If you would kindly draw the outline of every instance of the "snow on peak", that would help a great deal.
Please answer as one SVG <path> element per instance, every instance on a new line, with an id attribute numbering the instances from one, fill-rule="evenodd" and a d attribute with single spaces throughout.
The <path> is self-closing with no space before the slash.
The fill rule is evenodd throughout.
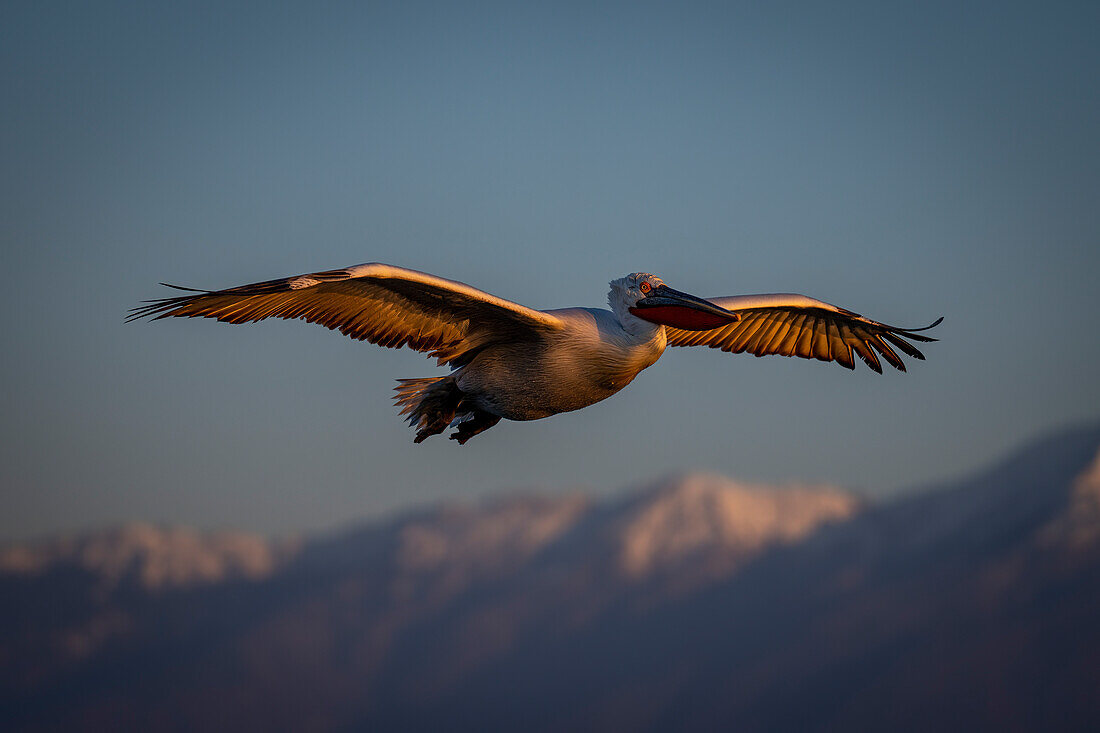
<path id="1" fill-rule="evenodd" d="M 1081 549 L 1096 544 L 1100 539 L 1100 448 L 1098 448 L 1092 461 L 1073 481 L 1066 509 L 1043 527 L 1039 535 L 1040 542 L 1046 544 L 1060 544 L 1072 549 Z"/>
<path id="2" fill-rule="evenodd" d="M 750 556 L 769 546 L 797 542 L 823 523 L 848 518 L 858 510 L 860 503 L 856 497 L 832 487 L 818 486 L 790 486 L 781 488 L 745 483 L 710 474 L 689 474 L 664 482 L 640 500 L 634 509 L 623 517 L 617 529 L 620 569 L 630 577 L 645 576 L 656 570 L 678 566 L 694 556 L 710 568 L 708 574 L 727 572 Z"/>
<path id="3" fill-rule="evenodd" d="M 160 527 L 146 523 L 133 523 L 115 529 L 0 549 L 0 572 L 19 574 L 39 574 L 61 565 L 74 565 L 99 576 L 102 585 L 111 588 L 130 578 L 150 590 L 219 582 L 231 578 L 259 579 L 268 576 L 295 549 L 292 543 L 275 544 L 259 536 L 241 532 L 204 532 L 182 527 Z"/>
<path id="4" fill-rule="evenodd" d="M 558 538 L 588 508 L 588 501 L 579 495 L 559 498 L 531 497 L 495 501 L 476 506 L 452 506 L 406 523 L 400 533 L 398 556 L 400 566 L 407 570 L 424 572 L 455 565 L 488 568 L 512 564 L 527 557 Z"/>

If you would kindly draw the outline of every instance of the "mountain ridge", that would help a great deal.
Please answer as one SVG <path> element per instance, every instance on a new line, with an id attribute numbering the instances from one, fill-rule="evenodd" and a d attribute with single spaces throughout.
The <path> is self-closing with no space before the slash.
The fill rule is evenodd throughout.
<path id="1" fill-rule="evenodd" d="M 582 496 L 503 497 L 474 505 L 447 505 L 305 541 L 250 565 L 228 549 L 216 564 L 155 562 L 180 570 L 147 576 L 138 562 L 107 563 L 101 578 L 79 552 L 46 554 L 52 561 L 0 573 L 0 713 L 25 729 L 63 728 L 86 723 L 165 731 L 234 723 L 243 728 L 500 729 L 707 729 L 736 720 L 742 729 L 973 726 L 1047 722 L 1058 710 L 1063 727 L 1100 720 L 1085 674 L 1100 651 L 1100 627 L 1090 620 L 1100 613 L 1100 425 L 1064 431 L 1032 443 L 995 466 L 932 491 L 873 505 L 830 487 L 791 487 L 782 492 L 702 473 L 663 480 L 635 493 L 599 503 Z"/>

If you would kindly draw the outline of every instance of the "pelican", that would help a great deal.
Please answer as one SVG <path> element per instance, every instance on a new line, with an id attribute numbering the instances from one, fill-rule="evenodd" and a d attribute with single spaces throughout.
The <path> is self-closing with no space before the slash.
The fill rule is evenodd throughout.
<path id="1" fill-rule="evenodd" d="M 381 263 L 366 264 L 212 291 L 165 285 L 190 294 L 150 300 L 131 310 L 127 321 L 173 317 L 203 317 L 236 324 L 271 318 L 300 319 L 340 331 L 351 338 L 393 348 L 408 346 L 452 367 L 449 375 L 399 380 L 395 401 L 416 431 L 415 443 L 455 426 L 452 438 L 462 444 L 505 419 L 519 421 L 538 419 L 592 405 L 615 394 L 660 358 L 667 346 L 706 346 L 731 353 L 774 354 L 835 362 L 851 370 L 855 368 L 854 354 L 881 375 L 880 355 L 892 367 L 905 372 L 905 366 L 891 345 L 910 357 L 923 360 L 923 354 L 908 341 L 929 342 L 937 340 L 919 333 L 940 324 L 942 317 L 924 328 L 908 329 L 889 326 L 828 303 L 797 294 L 746 295 L 705 299 L 672 289 L 653 274 L 637 272 L 610 282 L 609 310 L 592 308 L 534 310 L 456 281 Z"/>

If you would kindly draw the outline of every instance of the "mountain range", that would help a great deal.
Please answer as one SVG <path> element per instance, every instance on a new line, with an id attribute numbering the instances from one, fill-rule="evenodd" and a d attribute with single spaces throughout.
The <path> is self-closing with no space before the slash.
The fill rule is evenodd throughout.
<path id="1" fill-rule="evenodd" d="M 6 730 L 745 730 L 1097 729 L 1100 716 L 1100 424 L 1050 434 L 978 474 L 877 504 L 827 486 L 758 486 L 704 473 L 672 477 L 606 501 L 578 495 L 508 496 L 477 504 L 448 504 L 320 537 L 273 541 L 253 534 L 141 525 L 0 547 L 0 716 Z"/>

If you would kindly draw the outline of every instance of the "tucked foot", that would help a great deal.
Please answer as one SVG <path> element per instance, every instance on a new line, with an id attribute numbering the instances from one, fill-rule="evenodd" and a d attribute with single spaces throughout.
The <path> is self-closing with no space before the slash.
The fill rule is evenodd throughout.
<path id="1" fill-rule="evenodd" d="M 471 417 L 458 424 L 457 430 L 448 437 L 453 440 L 457 440 L 461 445 L 471 438 L 497 424 L 501 419 L 501 417 L 484 411 L 476 410 L 471 413 Z"/>
<path id="2" fill-rule="evenodd" d="M 443 422 L 435 421 L 419 429 L 414 439 L 414 443 L 419 444 L 427 438 L 442 433 L 448 426 L 450 421 Z"/>
<path id="3" fill-rule="evenodd" d="M 450 424 L 454 418 L 456 410 L 462 399 L 462 393 L 457 387 L 453 377 L 441 377 L 399 380 L 395 400 L 401 408 L 401 414 L 408 416 L 409 423 L 418 430 L 414 443 L 420 443 L 430 436 L 442 433 Z"/>

